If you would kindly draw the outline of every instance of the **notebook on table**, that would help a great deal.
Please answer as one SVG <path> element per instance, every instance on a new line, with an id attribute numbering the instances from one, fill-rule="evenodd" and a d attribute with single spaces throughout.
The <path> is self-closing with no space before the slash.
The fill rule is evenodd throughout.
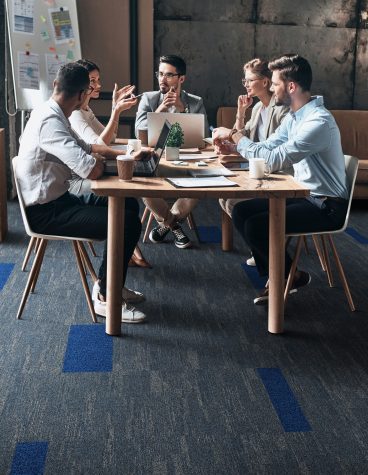
<path id="1" fill-rule="evenodd" d="M 184 135 L 184 141 L 183 148 L 192 148 L 194 147 L 203 148 L 204 144 L 203 140 L 204 136 L 205 119 L 203 114 L 185 113 L 163 113 L 148 112 L 147 115 L 148 137 L 148 145 L 153 146 L 156 142 L 164 122 L 167 120 L 172 124 L 178 122 L 182 127 Z"/>
<path id="2" fill-rule="evenodd" d="M 171 128 L 171 124 L 166 120 L 163 125 L 160 133 L 157 140 L 155 147 L 153 151 L 143 151 L 140 153 L 141 159 L 136 161 L 134 165 L 134 169 L 133 176 L 149 177 L 154 175 L 158 166 L 164 150 L 168 137 Z M 117 175 L 117 165 L 116 160 L 108 160 L 105 164 L 105 174 L 112 175 Z"/>

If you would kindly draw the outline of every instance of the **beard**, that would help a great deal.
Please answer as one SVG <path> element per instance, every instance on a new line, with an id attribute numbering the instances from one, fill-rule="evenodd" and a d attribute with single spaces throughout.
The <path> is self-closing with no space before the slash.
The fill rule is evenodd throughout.
<path id="1" fill-rule="evenodd" d="M 291 98 L 289 94 L 285 91 L 282 95 L 283 96 L 276 96 L 276 100 L 275 102 L 276 106 L 290 106 L 291 102 Z"/>

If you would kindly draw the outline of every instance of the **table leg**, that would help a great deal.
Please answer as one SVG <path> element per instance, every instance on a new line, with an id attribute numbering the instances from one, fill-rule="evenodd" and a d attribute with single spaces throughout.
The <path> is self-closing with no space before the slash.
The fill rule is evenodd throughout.
<path id="1" fill-rule="evenodd" d="M 284 300 L 283 296 L 284 290 L 285 252 L 285 208 L 286 200 L 283 198 L 270 198 L 269 201 L 269 297 L 268 320 L 268 331 L 275 334 L 283 332 L 284 314 Z"/>
<path id="2" fill-rule="evenodd" d="M 223 210 L 222 211 L 222 250 L 225 251 L 232 251 L 233 249 L 233 225 L 232 220 L 227 213 Z"/>
<path id="3" fill-rule="evenodd" d="M 106 333 L 110 335 L 121 335 L 121 318 L 122 298 L 124 251 L 124 232 L 125 210 L 125 198 L 121 197 L 108 197 L 108 227 L 107 250 L 107 298 Z"/>

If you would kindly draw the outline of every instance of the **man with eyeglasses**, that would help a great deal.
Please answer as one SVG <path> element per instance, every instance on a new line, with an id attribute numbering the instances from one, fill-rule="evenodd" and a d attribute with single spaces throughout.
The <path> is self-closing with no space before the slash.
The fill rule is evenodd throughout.
<path id="1" fill-rule="evenodd" d="M 159 90 L 144 93 L 140 102 L 136 116 L 135 131 L 137 138 L 139 130 L 147 130 L 147 112 L 154 112 L 158 113 L 162 112 L 193 113 L 204 114 L 205 120 L 205 135 L 209 136 L 207 116 L 202 98 L 198 96 L 188 93 L 181 88 L 186 78 L 186 63 L 181 57 L 174 55 L 160 56 L 159 66 L 159 70 L 155 73 L 159 83 Z M 191 242 L 182 229 L 179 223 L 184 220 L 196 205 L 199 200 L 183 198 L 176 200 L 174 204 L 170 207 L 165 200 L 157 198 L 143 198 L 145 204 L 154 214 L 159 225 L 152 230 L 149 236 L 150 240 L 155 243 L 161 243 L 171 231 L 174 236 L 174 242 L 177 248 L 187 248 L 191 246 Z"/>
<path id="2" fill-rule="evenodd" d="M 68 192 L 71 170 L 82 178 L 97 179 L 102 175 L 104 168 L 102 159 L 91 155 L 95 153 L 107 158 L 114 158 L 124 152 L 99 144 L 88 144 L 78 137 L 72 129 L 68 119 L 74 110 L 79 110 L 87 95 L 92 93 L 93 88 L 90 84 L 89 73 L 85 67 L 76 63 L 70 63 L 59 68 L 54 84 L 54 90 L 51 98 L 33 111 L 20 140 L 19 159 L 16 172 L 26 208 L 27 216 L 33 230 L 40 233 L 63 236 L 107 239 L 107 199 L 93 194 L 93 193 L 77 196 Z M 138 202 L 132 198 L 126 199 L 124 238 L 124 281 L 126 275 L 128 263 L 139 238 L 141 230 Z M 106 317 L 106 286 L 107 250 L 106 244 L 98 276 L 100 288 L 98 296 L 98 308 L 95 300 L 95 312 L 101 316 Z M 122 300 L 121 322 L 137 323 L 145 320 L 145 315 Z"/>

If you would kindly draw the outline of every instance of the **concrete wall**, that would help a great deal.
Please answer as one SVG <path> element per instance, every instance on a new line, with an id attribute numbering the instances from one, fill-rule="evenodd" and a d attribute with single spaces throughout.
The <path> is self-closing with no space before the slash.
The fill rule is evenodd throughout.
<path id="1" fill-rule="evenodd" d="M 215 113 L 219 105 L 236 105 L 237 96 L 244 90 L 241 85 L 242 65 L 253 57 L 271 58 L 289 52 L 297 52 L 310 61 L 314 72 L 313 93 L 324 95 L 327 107 L 334 109 L 366 109 L 368 105 L 368 63 L 367 59 L 368 19 L 365 13 L 368 9 L 368 0 L 310 0 L 300 3 L 290 0 L 206 0 L 169 0 L 155 0 L 155 65 L 160 54 L 170 53 L 182 55 L 187 60 L 188 72 L 185 89 L 203 97 L 211 123 L 215 124 Z"/>

